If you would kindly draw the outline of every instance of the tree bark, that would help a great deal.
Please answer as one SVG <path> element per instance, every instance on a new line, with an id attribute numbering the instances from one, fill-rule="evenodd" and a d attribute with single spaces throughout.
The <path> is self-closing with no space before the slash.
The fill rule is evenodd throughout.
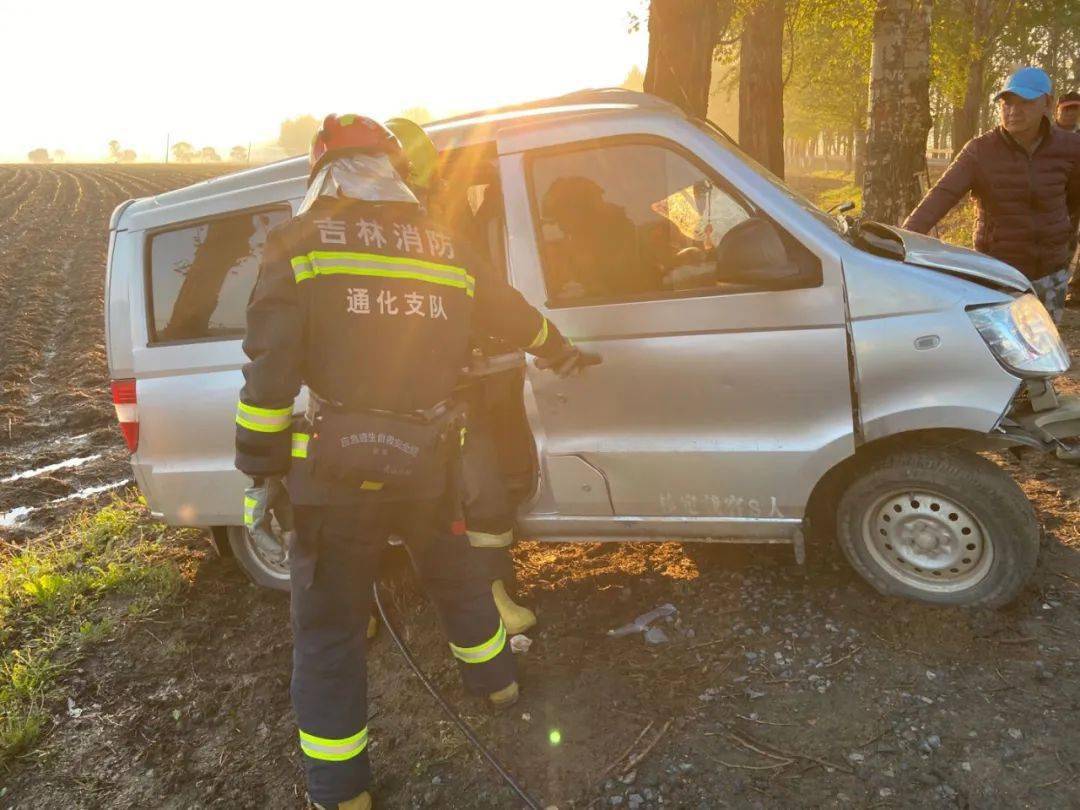
<path id="1" fill-rule="evenodd" d="M 991 54 L 991 20 L 994 7 L 994 0 L 971 0 L 972 33 L 968 51 L 970 62 L 962 106 L 955 111 L 953 122 L 953 157 L 955 157 L 966 143 L 977 134 L 980 128 L 982 108 L 985 102 L 985 76 L 987 63 Z"/>
<path id="2" fill-rule="evenodd" d="M 761 0 L 745 20 L 740 46 L 739 89 L 739 144 L 748 154 L 781 178 L 784 176 L 783 129 L 783 39 L 785 16 L 785 0 Z"/>
<path id="3" fill-rule="evenodd" d="M 925 170 L 927 137 L 931 123 L 929 104 L 931 0 L 876 0 L 869 95 L 870 116 L 863 187 L 864 213 L 867 218 L 889 224 L 897 224 L 915 207 L 921 195 L 917 174 Z"/>
<path id="4" fill-rule="evenodd" d="M 719 37 L 726 28 L 733 10 L 733 0 L 650 0 L 648 25 L 649 37 L 648 60 L 644 82 L 644 90 L 672 102 L 688 114 L 697 117 L 705 117 L 708 105 L 714 49 Z"/>

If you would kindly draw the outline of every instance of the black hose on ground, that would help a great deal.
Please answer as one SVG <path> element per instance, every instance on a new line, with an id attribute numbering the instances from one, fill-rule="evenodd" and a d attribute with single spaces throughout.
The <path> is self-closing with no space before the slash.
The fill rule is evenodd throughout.
<path id="1" fill-rule="evenodd" d="M 541 805 L 528 794 L 509 773 L 498 760 L 480 741 L 471 727 L 456 713 L 422 671 L 390 622 L 381 600 L 378 583 L 373 582 L 373 595 L 376 606 L 387 631 L 409 665 L 423 685 L 468 740 L 493 767 L 530 810 L 542 810 Z"/>

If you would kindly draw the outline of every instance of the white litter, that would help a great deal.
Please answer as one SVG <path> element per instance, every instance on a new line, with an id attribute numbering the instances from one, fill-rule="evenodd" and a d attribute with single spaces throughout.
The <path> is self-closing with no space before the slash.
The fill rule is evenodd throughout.
<path id="1" fill-rule="evenodd" d="M 637 617 L 633 622 L 607 632 L 608 637 L 620 637 L 646 631 L 651 623 L 659 619 L 674 615 L 679 611 L 670 603 L 666 603 L 654 609 Z"/>

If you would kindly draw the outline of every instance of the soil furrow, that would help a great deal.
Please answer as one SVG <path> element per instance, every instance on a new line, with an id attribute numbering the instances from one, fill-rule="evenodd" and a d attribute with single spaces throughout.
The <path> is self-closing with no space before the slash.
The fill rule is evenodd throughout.
<path id="1" fill-rule="evenodd" d="M 92 166 L 27 166 L 22 184 L 26 197 L 13 203 L 15 237 L 0 256 L 0 278 L 6 278 L 12 293 L 0 306 L 0 317 L 8 325 L 0 368 L 0 479 L 80 457 L 95 456 L 92 461 L 8 481 L 0 489 L 0 534 L 25 540 L 85 503 L 76 499 L 50 504 L 90 486 L 99 486 L 131 475 L 109 397 L 102 319 L 108 220 L 115 207 L 128 198 L 152 194 L 202 179 L 210 170 L 184 172 L 145 167 L 121 171 Z M 3 517 L 25 507 L 34 510 L 12 525 L 4 525 Z"/>

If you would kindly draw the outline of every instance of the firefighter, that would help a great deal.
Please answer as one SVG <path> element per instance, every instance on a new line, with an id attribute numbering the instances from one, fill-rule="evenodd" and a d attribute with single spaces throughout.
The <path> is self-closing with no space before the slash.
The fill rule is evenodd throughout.
<path id="1" fill-rule="evenodd" d="M 538 355 L 559 374 L 577 373 L 589 360 L 509 286 L 481 273 L 466 245 L 425 216 L 402 178 L 409 170 L 400 145 L 387 129 L 366 117 L 328 115 L 314 139 L 310 156 L 309 190 L 295 218 L 271 232 L 247 313 L 245 381 L 237 408 L 236 464 L 254 483 L 245 494 L 245 516 L 262 525 L 278 510 L 287 522 L 283 491 L 292 503 L 291 564 L 291 616 L 294 639 L 291 691 L 310 797 L 320 808 L 371 808 L 366 695 L 366 633 L 372 581 L 382 544 L 391 531 L 405 537 L 411 559 L 438 612 L 467 689 L 499 708 L 512 704 L 519 693 L 506 633 L 485 578 L 472 565 L 458 502 L 461 409 L 451 398 L 474 326 Z M 309 388 L 309 407 L 294 417 L 294 401 L 303 383 Z"/>
<path id="2" fill-rule="evenodd" d="M 467 534 L 476 556 L 487 572 L 495 603 L 509 635 L 525 632 L 536 624 L 536 616 L 530 609 L 513 601 L 516 579 L 511 547 L 514 541 L 516 510 L 499 457 L 496 419 L 499 415 L 514 412 L 514 400 L 520 398 L 524 375 L 521 367 L 491 371 L 484 361 L 486 356 L 514 348 L 496 345 L 483 334 L 473 334 L 474 360 L 467 375 L 468 421 L 468 439 L 464 447 L 465 511 Z M 483 267 L 494 271 L 487 247 L 487 234 L 475 227 L 465 200 L 448 200 L 437 192 L 438 151 L 421 126 L 408 119 L 394 117 L 386 123 L 401 144 L 409 160 L 410 172 L 407 183 L 435 219 L 446 224 L 459 224 L 454 230 L 460 236 L 467 236 L 472 249 L 486 258 Z M 483 207 L 496 205 L 500 190 L 495 182 L 488 184 L 478 219 Z"/>

